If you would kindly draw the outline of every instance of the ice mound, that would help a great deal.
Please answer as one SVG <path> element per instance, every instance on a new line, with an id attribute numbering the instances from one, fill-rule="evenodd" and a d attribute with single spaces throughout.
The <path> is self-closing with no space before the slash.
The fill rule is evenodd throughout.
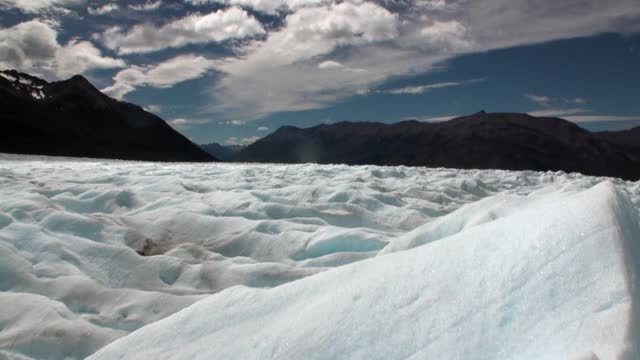
<path id="1" fill-rule="evenodd" d="M 636 210 L 627 197 L 610 182 L 604 182 L 586 191 L 548 194 L 540 199 L 521 198 L 521 206 L 508 206 L 500 216 L 469 226 L 461 226 L 459 231 L 421 246 L 340 267 L 271 289 L 254 289 L 238 285 L 208 297 L 167 318 L 146 326 L 98 351 L 90 359 L 150 359 L 161 358 L 184 359 L 284 358 L 291 359 L 326 358 L 567 359 L 636 359 L 640 354 L 637 350 L 639 249 L 640 231 Z"/>

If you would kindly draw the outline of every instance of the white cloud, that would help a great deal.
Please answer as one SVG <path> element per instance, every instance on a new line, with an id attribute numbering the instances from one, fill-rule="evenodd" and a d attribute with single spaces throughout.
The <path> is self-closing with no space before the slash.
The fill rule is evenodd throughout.
<path id="1" fill-rule="evenodd" d="M 487 80 L 487 78 L 479 78 L 470 80 L 457 82 L 447 82 L 430 84 L 415 86 L 409 86 L 405 87 L 381 91 L 382 93 L 395 94 L 397 95 L 402 94 L 421 94 L 431 90 L 449 87 L 453 87 L 465 85 L 474 83 L 483 82 Z"/>
<path id="2" fill-rule="evenodd" d="M 318 69 L 323 70 L 339 70 L 349 72 L 353 72 L 357 73 L 366 72 L 366 69 L 347 67 L 349 66 L 344 66 L 340 63 L 335 61 L 330 60 L 326 60 L 318 64 Z"/>
<path id="3" fill-rule="evenodd" d="M 131 4 L 130 6 L 129 4 L 129 9 L 136 11 L 151 11 L 159 9 L 162 4 L 162 0 L 158 0 L 154 2 L 153 1 L 149 1 L 145 3 L 136 5 Z"/>
<path id="4" fill-rule="evenodd" d="M 544 109 L 528 112 L 528 114 L 533 116 L 540 117 L 563 117 L 569 115 L 582 114 L 591 112 L 591 110 L 583 108 L 567 108 L 565 109 L 561 108 L 556 109 Z"/>
<path id="5" fill-rule="evenodd" d="M 232 5 L 238 6 L 273 15 L 281 12 L 294 11 L 301 8 L 314 6 L 334 2 L 331 0 L 185 0 L 186 2 L 198 5 L 214 3 Z"/>
<path id="6" fill-rule="evenodd" d="M 318 64 L 318 69 L 338 69 L 343 67 L 344 66 L 340 63 L 335 61 L 329 60 L 325 61 L 324 61 Z"/>
<path id="7" fill-rule="evenodd" d="M 270 128 L 265 126 L 261 126 L 256 130 L 261 131 L 269 131 L 270 129 Z"/>
<path id="8" fill-rule="evenodd" d="M 58 10 L 64 12 L 65 7 L 72 7 L 84 4 L 86 0 L 0 0 L 0 8 L 14 8 L 26 13 L 36 13 L 44 11 Z"/>
<path id="9" fill-rule="evenodd" d="M 135 90 L 138 86 L 149 86 L 159 88 L 168 88 L 178 83 L 199 78 L 213 68 L 214 62 L 201 56 L 190 54 L 178 56 L 152 66 L 133 66 L 117 73 L 113 78 L 114 84 L 102 90 L 102 91 L 111 96 L 119 99 L 128 93 Z"/>
<path id="10" fill-rule="evenodd" d="M 421 29 L 419 33 L 421 46 L 437 48 L 441 51 L 460 51 L 471 47 L 472 45 L 471 41 L 467 38 L 467 29 L 463 24 L 455 20 L 449 21 L 436 21 L 429 25 Z"/>
<path id="11" fill-rule="evenodd" d="M 75 74 L 80 74 L 93 69 L 98 69 L 121 68 L 125 66 L 125 62 L 122 60 L 102 56 L 101 52 L 91 43 L 87 41 L 82 41 L 72 40 L 64 46 L 58 49 L 56 55 L 56 72 L 59 77 L 69 77 Z"/>
<path id="12" fill-rule="evenodd" d="M 81 73 L 95 69 L 118 68 L 126 66 L 123 60 L 103 56 L 100 51 L 91 43 L 87 41 L 72 40 L 63 46 L 57 42 L 57 31 L 48 23 L 38 20 L 33 20 L 16 25 L 10 28 L 0 29 L 0 68 L 15 68 L 25 71 L 39 73 L 43 72 L 59 78 Z"/>
<path id="13" fill-rule="evenodd" d="M 194 125 L 201 125 L 206 124 L 210 122 L 210 120 L 206 119 L 179 118 L 177 118 L 167 121 L 167 122 L 170 126 L 177 130 L 183 130 L 190 127 Z"/>
<path id="14" fill-rule="evenodd" d="M 115 11 L 119 9 L 119 7 L 117 3 L 108 3 L 98 7 L 89 7 L 87 10 L 89 14 L 94 15 L 102 15 Z"/>
<path id="15" fill-rule="evenodd" d="M 213 92 L 221 104 L 216 110 L 228 111 L 246 119 L 268 113 L 284 110 L 301 110 L 319 107 L 357 89 L 353 88 L 367 71 L 367 58 L 366 54 L 361 54 L 362 63 L 354 66 L 348 62 L 342 62 L 344 70 L 331 75 L 326 66 L 336 68 L 336 64 L 326 63 L 323 69 L 318 69 L 318 58 L 327 55 L 336 50 L 359 45 L 372 45 L 391 40 L 398 36 L 398 16 L 373 3 L 345 1 L 341 3 L 318 7 L 303 8 L 285 18 L 286 25 L 282 29 L 270 33 L 266 41 L 255 42 L 242 57 L 228 59 L 220 64 L 219 69 L 227 74 Z M 376 77 L 375 73 L 366 78 Z"/>
<path id="16" fill-rule="evenodd" d="M 618 0 L 614 2 L 605 2 L 598 0 L 578 0 L 567 2 L 535 2 L 531 0 L 438 0 L 434 1 L 386 0 L 371 1 L 355 0 L 344 0 L 288 11 L 282 27 L 269 33 L 266 41 L 256 41 L 239 56 L 228 59 L 218 68 L 228 75 L 211 90 L 216 105 L 210 110 L 224 113 L 230 117 L 247 119 L 258 118 L 268 113 L 322 108 L 342 99 L 378 86 L 390 78 L 426 72 L 437 67 L 440 63 L 458 55 L 608 32 L 630 31 L 631 20 L 640 17 L 640 8 L 635 0 Z M 585 100 L 574 100 L 563 104 L 583 105 Z M 346 72 L 345 68 L 360 69 L 360 72 Z M 330 63 L 322 64 L 328 61 L 339 63 L 342 67 Z"/>
<path id="17" fill-rule="evenodd" d="M 176 48 L 191 44 L 199 44 L 213 42 L 220 42 L 231 39 L 239 39 L 252 37 L 265 33 L 262 25 L 245 11 L 237 7 L 232 7 L 227 9 L 223 9 L 203 15 L 199 14 L 192 14 L 161 26 L 157 26 L 149 23 L 136 25 L 127 30 L 117 26 L 106 30 L 100 37 L 105 46 L 122 54 L 153 52 L 169 48 Z"/>
<path id="18" fill-rule="evenodd" d="M 252 136 L 254 137 L 237 138 L 239 137 L 229 137 L 225 142 L 226 145 L 239 145 L 246 146 L 251 144 L 255 142 L 261 138 L 257 136 Z"/>
<path id="19" fill-rule="evenodd" d="M 559 98 L 541 95 L 529 94 L 525 94 L 525 97 L 531 101 L 539 105 L 547 107 L 550 106 L 565 103 L 563 104 L 584 105 L 588 103 L 587 99 L 578 97 L 574 98 Z"/>
<path id="20" fill-rule="evenodd" d="M 242 74 L 250 73 L 263 67 L 271 67 L 291 64 L 302 60 L 306 60 L 333 51 L 336 47 L 357 44 L 364 44 L 393 39 L 397 36 L 397 15 L 391 13 L 385 9 L 370 3 L 355 4 L 350 2 L 344 2 L 339 4 L 316 8 L 305 8 L 285 17 L 286 25 L 282 30 L 270 33 L 268 39 L 263 42 L 256 42 L 253 49 L 245 59 L 234 59 L 223 67 L 231 74 Z"/>
<path id="21" fill-rule="evenodd" d="M 550 97 L 541 95 L 529 94 L 525 94 L 525 97 L 531 101 L 540 105 L 544 106 L 548 106 L 549 104 L 550 103 L 554 101 L 554 99 Z"/>

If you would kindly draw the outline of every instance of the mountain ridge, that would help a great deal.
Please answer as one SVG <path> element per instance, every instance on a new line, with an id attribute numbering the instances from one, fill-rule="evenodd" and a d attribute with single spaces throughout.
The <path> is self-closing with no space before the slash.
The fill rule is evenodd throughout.
<path id="1" fill-rule="evenodd" d="M 99 91 L 84 76 L 76 75 L 66 80 L 51 82 L 14 70 L 0 71 L 0 105 L 4 109 L 0 116 L 0 152 L 28 154 L 123 159 L 128 160 L 167 161 L 216 161 L 216 159 L 203 151 L 157 116 L 146 111 L 140 106 L 111 98 Z"/>
<path id="2" fill-rule="evenodd" d="M 236 161 L 296 163 L 310 162 L 325 163 L 343 163 L 351 165 L 399 165 L 459 168 L 553 171 L 580 172 L 584 174 L 610 176 L 633 180 L 640 179 L 640 145 L 639 128 L 617 132 L 604 133 L 590 132 L 569 121 L 552 117 L 539 117 L 518 113 L 493 113 L 480 112 L 443 122 L 433 123 L 410 120 L 389 124 L 370 122 L 343 122 L 319 125 L 303 129 L 290 126 L 281 127 L 271 134 L 257 141 L 235 155 L 229 160 Z"/>

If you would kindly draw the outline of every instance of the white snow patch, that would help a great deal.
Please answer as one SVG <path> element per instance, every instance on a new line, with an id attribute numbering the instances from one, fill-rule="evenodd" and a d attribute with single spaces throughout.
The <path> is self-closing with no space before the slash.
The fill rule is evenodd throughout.
<path id="1" fill-rule="evenodd" d="M 32 90 L 31 92 L 31 96 L 36 99 L 40 100 L 45 98 L 45 96 L 42 90 Z"/>
<path id="2" fill-rule="evenodd" d="M 11 75 L 4 73 L 0 72 L 0 76 L 1 76 L 6 79 L 10 81 L 10 82 L 14 82 L 18 79 L 17 78 Z"/>

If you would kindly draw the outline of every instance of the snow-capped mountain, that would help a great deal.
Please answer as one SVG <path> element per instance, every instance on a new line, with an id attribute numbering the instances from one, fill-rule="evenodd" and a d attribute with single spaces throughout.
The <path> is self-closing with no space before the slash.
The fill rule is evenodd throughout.
<path id="1" fill-rule="evenodd" d="M 577 171 L 585 174 L 611 176 L 629 179 L 640 179 L 640 137 L 636 135 L 640 128 L 625 131 L 606 133 L 592 133 L 568 121 L 556 118 L 535 117 L 526 114 L 481 112 L 440 123 L 406 121 L 392 124 L 343 122 L 332 124 L 325 124 L 303 129 L 290 126 L 282 127 L 272 134 L 253 143 L 231 159 L 241 161 L 299 163 L 307 162 L 328 163 L 426 166 L 435 167 L 524 170 L 550 170 Z"/>
<path id="2" fill-rule="evenodd" d="M 166 161 L 210 161 L 214 159 L 172 128 L 160 118 L 145 111 L 139 106 L 109 98 L 94 87 L 84 77 L 77 75 L 67 80 L 50 83 L 30 75 L 11 70 L 0 71 L 0 152 L 31 154 L 60 155 L 87 157 Z"/>

